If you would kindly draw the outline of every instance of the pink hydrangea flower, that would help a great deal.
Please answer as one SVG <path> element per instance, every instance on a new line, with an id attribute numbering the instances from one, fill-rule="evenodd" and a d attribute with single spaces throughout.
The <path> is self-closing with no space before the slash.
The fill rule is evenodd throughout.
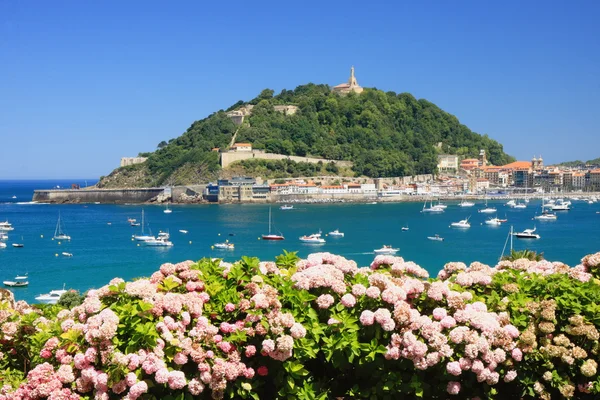
<path id="1" fill-rule="evenodd" d="M 458 395 L 461 389 L 461 385 L 460 382 L 454 381 L 452 381 L 448 383 L 447 388 L 447 392 L 452 395 Z"/>

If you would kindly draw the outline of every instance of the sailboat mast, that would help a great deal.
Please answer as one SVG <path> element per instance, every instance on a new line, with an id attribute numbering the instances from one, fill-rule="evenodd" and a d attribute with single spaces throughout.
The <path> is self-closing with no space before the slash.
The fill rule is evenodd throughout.
<path id="1" fill-rule="evenodd" d="M 271 206 L 269 209 L 269 228 L 268 232 L 270 236 L 271 233 Z"/>
<path id="2" fill-rule="evenodd" d="M 145 228 L 144 215 L 144 209 L 142 209 L 142 235 L 144 235 Z"/>
<path id="3" fill-rule="evenodd" d="M 513 227 L 511 224 L 510 237 L 510 250 L 512 254 L 513 248 Z"/>

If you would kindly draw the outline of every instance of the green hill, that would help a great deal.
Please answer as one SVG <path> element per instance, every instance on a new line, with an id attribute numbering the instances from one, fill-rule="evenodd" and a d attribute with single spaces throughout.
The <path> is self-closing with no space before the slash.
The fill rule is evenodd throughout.
<path id="1" fill-rule="evenodd" d="M 219 154 L 210 150 L 216 147 L 226 149 L 237 129 L 236 142 L 251 142 L 254 148 L 280 154 L 319 157 L 336 160 L 349 160 L 354 162 L 352 174 L 373 177 L 400 176 L 435 172 L 438 154 L 447 153 L 475 157 L 484 148 L 491 164 L 500 165 L 513 161 L 512 157 L 504 153 L 502 145 L 486 136 L 472 132 L 455 117 L 426 100 L 418 100 L 406 93 L 385 92 L 375 89 L 366 89 L 359 95 L 352 93 L 346 96 L 332 93 L 328 85 L 307 84 L 274 96 L 273 90 L 265 89 L 254 99 L 248 102 L 240 101 L 225 111 L 221 110 L 202 120 L 194 122 L 184 134 L 177 138 L 160 144 L 155 152 L 145 155 L 149 157 L 145 163 L 117 169 L 110 176 L 101 178 L 100 186 L 133 186 L 200 183 L 213 179 L 220 173 Z M 278 170 L 283 163 L 250 161 L 236 165 L 249 173 L 257 173 L 257 162 L 265 170 Z M 255 105 L 239 127 L 226 115 L 226 111 L 236 110 L 247 104 Z M 312 168 L 287 162 L 282 174 L 292 176 Z M 294 115 L 287 115 L 274 109 L 278 105 L 294 105 L 299 108 Z M 336 171 L 323 166 L 323 173 Z"/>
<path id="2" fill-rule="evenodd" d="M 600 165 L 600 157 L 598 158 L 586 161 L 582 161 L 580 160 L 564 162 L 557 165 L 568 167 L 576 167 L 588 165 Z"/>

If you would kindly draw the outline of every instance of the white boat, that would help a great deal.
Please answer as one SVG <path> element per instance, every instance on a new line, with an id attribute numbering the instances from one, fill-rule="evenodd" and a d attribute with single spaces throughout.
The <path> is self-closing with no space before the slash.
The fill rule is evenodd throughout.
<path id="1" fill-rule="evenodd" d="M 322 238 L 320 233 L 314 233 L 316 234 L 306 235 L 299 237 L 299 240 L 304 243 L 313 244 L 324 244 L 326 243 L 325 239 Z"/>
<path id="2" fill-rule="evenodd" d="M 502 222 L 498 217 L 493 217 L 495 218 L 491 218 L 485 221 L 486 224 L 489 225 L 495 226 L 499 226 L 503 223 Z"/>
<path id="3" fill-rule="evenodd" d="M 61 254 L 66 257 L 72 257 L 73 255 L 72 253 L 66 252 L 62 252 Z"/>
<path id="4" fill-rule="evenodd" d="M 23 276 L 16 276 L 13 281 L 3 281 L 4 286 L 15 287 L 21 287 L 28 286 L 28 279 L 27 275 Z"/>
<path id="5" fill-rule="evenodd" d="M 509 200 L 506 204 L 506 206 L 513 207 L 517 204 L 516 203 L 514 199 Z"/>
<path id="6" fill-rule="evenodd" d="M 427 237 L 429 240 L 436 241 L 444 241 L 444 238 L 441 237 L 437 234 L 433 235 L 435 236 L 431 236 Z"/>
<path id="7" fill-rule="evenodd" d="M 523 209 L 527 208 L 527 207 L 526 203 L 517 203 L 511 208 L 518 209 Z"/>
<path id="8" fill-rule="evenodd" d="M 223 242 L 225 243 L 215 243 L 213 246 L 214 248 L 219 249 L 234 250 L 235 247 L 233 243 Z"/>
<path id="9" fill-rule="evenodd" d="M 447 207 L 447 205 L 440 202 L 442 201 L 438 200 L 438 202 L 435 206 L 435 207 L 440 208 L 445 210 Z"/>
<path id="10" fill-rule="evenodd" d="M 142 211 L 142 215 L 141 230 L 141 234 L 135 235 L 133 235 L 133 239 L 137 241 L 143 241 L 145 242 L 150 240 L 154 240 L 156 239 L 153 235 L 149 234 L 146 234 L 145 229 L 145 216 L 143 208 Z M 141 225 L 138 222 L 137 226 Z M 133 222 L 132 225 L 133 227 Z"/>
<path id="11" fill-rule="evenodd" d="M 169 204 L 167 201 L 166 205 L 166 209 L 163 212 L 167 214 L 169 214 L 173 212 L 171 211 L 173 210 L 169 209 Z"/>
<path id="12" fill-rule="evenodd" d="M 292 205 L 282 205 L 281 207 L 280 205 L 280 210 L 291 210 L 295 207 Z"/>
<path id="13" fill-rule="evenodd" d="M 450 226 L 452 227 L 459 228 L 470 228 L 471 226 L 469 222 L 468 223 L 469 218 L 457 222 L 453 222 Z"/>
<path id="14" fill-rule="evenodd" d="M 180 233 L 186 234 L 189 232 L 186 230 L 180 229 L 182 230 L 179 230 Z"/>
<path id="15" fill-rule="evenodd" d="M 7 234 L 1 231 L 0 232 L 0 241 L 4 240 L 8 240 L 8 238 L 9 238 Z"/>
<path id="16" fill-rule="evenodd" d="M 376 254 L 391 255 L 396 253 L 400 250 L 396 248 L 394 248 L 390 245 L 383 245 L 383 247 L 379 249 L 374 250 L 375 255 Z"/>
<path id="17" fill-rule="evenodd" d="M 493 207 L 488 207 L 487 199 L 486 197 L 485 204 L 486 207 L 483 209 L 478 210 L 479 213 L 496 213 L 497 211 L 497 209 Z"/>
<path id="18" fill-rule="evenodd" d="M 540 235 L 536 233 L 535 234 L 536 229 L 535 227 L 532 229 L 526 229 L 522 232 L 517 232 L 512 234 L 518 238 L 535 239 L 539 239 Z"/>
<path id="19" fill-rule="evenodd" d="M 0 249 L 5 248 L 7 247 L 6 243 L 2 242 L 0 242 Z"/>
<path id="20" fill-rule="evenodd" d="M 164 232 L 159 232 L 158 237 L 154 238 L 144 241 L 144 244 L 148 246 L 161 247 L 169 247 L 173 246 L 173 243 L 169 240 L 170 236 L 168 233 Z"/>
<path id="21" fill-rule="evenodd" d="M 533 217 L 535 219 L 543 221 L 553 221 L 557 220 L 557 215 L 546 210 L 546 205 L 544 204 L 544 200 L 542 200 L 542 213 Z"/>
<path id="22" fill-rule="evenodd" d="M 18 243 L 14 243 L 13 242 L 12 247 L 18 248 L 22 248 L 25 246 L 22 244 Z"/>
<path id="23" fill-rule="evenodd" d="M 564 202 L 559 200 L 554 204 L 551 206 L 551 210 L 554 211 L 566 211 L 570 210 L 570 203 L 568 202 Z"/>
<path id="24" fill-rule="evenodd" d="M 0 222 L 0 231 L 10 231 L 14 230 L 14 227 L 12 227 L 12 224 L 7 221 L 3 221 L 5 222 Z"/>
<path id="25" fill-rule="evenodd" d="M 285 239 L 283 235 L 279 233 L 279 235 L 271 233 L 271 207 L 269 209 L 269 233 L 266 235 L 262 235 L 262 240 L 277 241 L 283 240 Z"/>
<path id="26" fill-rule="evenodd" d="M 472 207 L 476 204 L 475 203 L 468 201 L 463 200 L 457 205 L 460 207 Z"/>
<path id="27" fill-rule="evenodd" d="M 403 227 L 402 226 L 401 231 L 408 231 L 409 229 L 409 227 L 407 226 Z"/>
<path id="28" fill-rule="evenodd" d="M 71 237 L 67 235 L 64 231 L 62 227 L 61 220 L 61 215 L 59 211 L 59 214 L 57 224 L 55 230 L 54 237 L 52 237 L 56 240 L 71 240 Z"/>
<path id="29" fill-rule="evenodd" d="M 431 201 L 430 200 L 430 205 L 431 206 L 427 207 L 427 201 L 425 201 L 423 208 L 421 211 L 423 213 L 442 213 L 445 211 L 444 208 L 436 206 L 433 205 Z"/>
<path id="30" fill-rule="evenodd" d="M 17 197 L 18 196 L 14 195 L 10 198 L 15 199 L 17 199 Z"/>
<path id="31" fill-rule="evenodd" d="M 344 233 L 340 232 L 337 228 L 336 230 L 329 232 L 328 235 L 332 237 L 344 237 Z"/>
<path id="32" fill-rule="evenodd" d="M 34 299 L 42 303 L 49 304 L 56 304 L 62 295 L 68 291 L 63 288 L 62 290 L 53 290 L 51 291 L 47 294 L 41 294 L 38 296 Z"/>

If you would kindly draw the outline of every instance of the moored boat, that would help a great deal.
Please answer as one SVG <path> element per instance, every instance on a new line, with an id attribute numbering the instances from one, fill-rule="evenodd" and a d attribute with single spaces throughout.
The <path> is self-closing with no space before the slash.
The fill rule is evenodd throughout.
<path id="1" fill-rule="evenodd" d="M 502 222 L 499 218 L 495 217 L 493 218 L 491 218 L 485 221 L 485 224 L 493 226 L 500 226 Z"/>
<path id="2" fill-rule="evenodd" d="M 10 287 L 21 287 L 28 286 L 28 279 L 27 275 L 23 275 L 25 276 L 16 276 L 13 281 L 3 281 L 3 285 Z"/>
<path id="3" fill-rule="evenodd" d="M 283 235 L 281 234 L 275 234 L 271 233 L 272 217 L 271 207 L 270 209 L 269 207 L 269 232 L 267 235 L 263 235 L 261 236 L 262 240 L 276 241 L 280 241 L 285 239 Z"/>
<path id="4" fill-rule="evenodd" d="M 61 221 L 61 216 L 60 211 L 57 222 L 57 224 L 55 230 L 54 237 L 52 237 L 56 240 L 71 240 L 71 237 L 64 232 Z"/>
<path id="5" fill-rule="evenodd" d="M 320 233 L 314 233 L 316 234 L 306 235 L 299 237 L 299 240 L 304 243 L 311 244 L 324 244 L 326 243 L 325 239 L 322 238 Z"/>
<path id="6" fill-rule="evenodd" d="M 282 205 L 281 207 L 280 205 L 280 210 L 291 210 L 295 207 L 292 205 Z"/>
<path id="7" fill-rule="evenodd" d="M 471 226 L 469 222 L 468 223 L 469 218 L 456 222 L 451 223 L 450 227 L 461 228 L 470 228 Z"/>
<path id="8" fill-rule="evenodd" d="M 336 229 L 335 230 L 328 233 L 328 235 L 335 238 L 336 237 L 344 237 L 344 233 L 339 231 L 340 230 Z"/>
<path id="9" fill-rule="evenodd" d="M 62 295 L 68 291 L 63 288 L 62 290 L 53 290 L 46 294 L 41 294 L 38 296 L 34 299 L 42 303 L 49 304 L 56 304 Z"/>
<path id="10" fill-rule="evenodd" d="M 539 239 L 540 235 L 536 233 L 536 229 L 535 227 L 532 229 L 525 229 L 525 230 L 521 232 L 517 232 L 513 233 L 514 236 L 518 238 L 533 239 Z"/>
<path id="11" fill-rule="evenodd" d="M 437 241 L 444 241 L 444 238 L 440 237 L 439 234 L 434 234 L 436 235 L 427 237 L 428 240 Z"/>
<path id="12" fill-rule="evenodd" d="M 390 245 L 383 245 L 383 247 L 379 249 L 375 249 L 374 252 L 375 254 L 388 255 L 392 255 L 398 252 L 399 250 L 398 248 L 394 248 Z"/>
<path id="13" fill-rule="evenodd" d="M 221 243 L 215 243 L 213 246 L 214 248 L 219 249 L 234 250 L 235 247 L 233 243 L 225 242 Z"/>
<path id="14" fill-rule="evenodd" d="M 5 222 L 0 222 L 0 231 L 10 231 L 14 230 L 14 228 L 11 223 L 7 222 L 9 221 L 3 221 Z"/>

